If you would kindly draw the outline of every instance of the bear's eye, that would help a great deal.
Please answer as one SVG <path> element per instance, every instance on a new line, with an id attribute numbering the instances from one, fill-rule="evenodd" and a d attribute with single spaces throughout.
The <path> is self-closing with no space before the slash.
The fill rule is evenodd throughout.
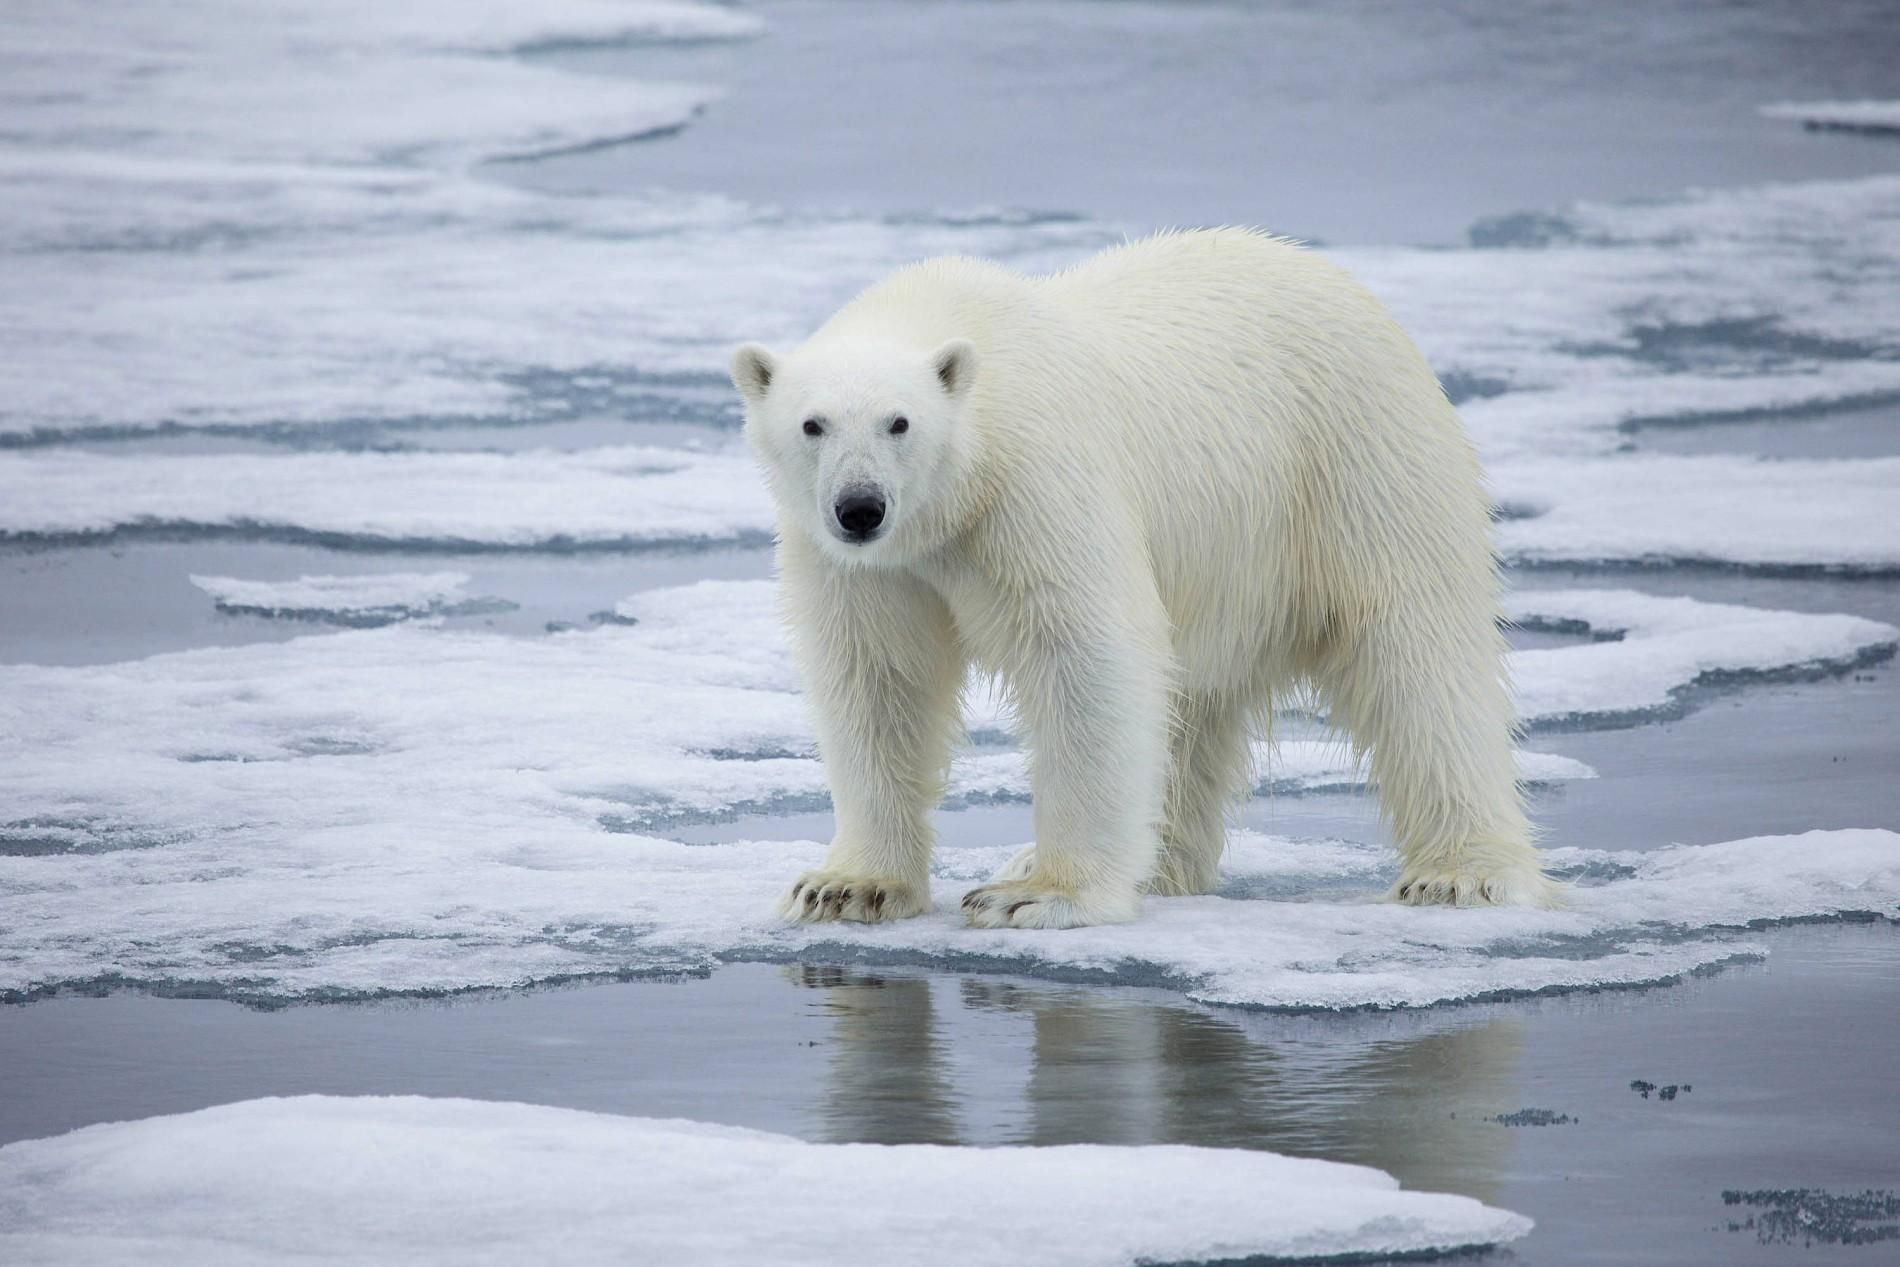
<path id="1" fill-rule="evenodd" d="M 889 433 L 895 435 L 905 433 L 909 427 L 908 419 L 900 415 L 893 419 L 889 426 Z"/>
<path id="2" fill-rule="evenodd" d="M 823 427 L 816 418 L 807 418 L 802 425 L 803 433 L 808 436 L 818 436 L 823 434 Z"/>

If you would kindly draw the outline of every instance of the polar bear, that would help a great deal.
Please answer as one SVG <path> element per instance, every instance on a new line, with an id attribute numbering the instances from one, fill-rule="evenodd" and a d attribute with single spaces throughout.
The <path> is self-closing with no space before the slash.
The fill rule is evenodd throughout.
<path id="1" fill-rule="evenodd" d="M 1210 892 L 1224 843 L 1224 809 L 1249 786 L 1249 730 L 1266 728 L 1275 702 L 1310 687 L 1367 762 L 1402 858 L 1392 898 L 1414 904 L 1552 903 L 1513 775 L 1513 712 L 1497 621 L 1498 576 L 1481 473 L 1470 441 L 1422 355 L 1382 305 L 1340 268 L 1292 242 L 1245 229 L 1172 232 L 1112 249 L 1054 276 L 1028 277 L 975 258 L 942 258 L 910 266 L 860 294 L 792 352 L 741 345 L 730 368 L 745 405 L 745 431 L 775 494 L 781 595 L 835 803 L 836 834 L 822 866 L 797 880 L 780 907 L 791 920 L 893 920 L 926 911 L 935 809 L 960 730 L 959 693 L 971 664 L 1004 679 L 1029 751 L 1035 842 L 962 902 L 970 922 L 983 927 L 1065 927 L 1134 919 L 1143 895 Z"/>

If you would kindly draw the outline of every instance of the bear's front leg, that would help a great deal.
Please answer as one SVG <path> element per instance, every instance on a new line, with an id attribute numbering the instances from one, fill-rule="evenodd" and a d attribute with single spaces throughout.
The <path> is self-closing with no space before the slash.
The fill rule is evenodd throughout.
<path id="1" fill-rule="evenodd" d="M 1141 890 L 1156 866 L 1168 753 L 1168 692 L 1170 652 L 1164 615 L 1150 585 L 1109 587 L 1095 602 L 1058 587 L 1037 587 L 1020 625 L 1006 671 L 1030 751 L 1035 843 L 992 880 L 968 893 L 961 903 L 971 923 L 983 927 L 1058 928 L 1133 920 L 1139 912 Z"/>
<path id="2" fill-rule="evenodd" d="M 793 532 L 786 532 L 779 549 L 782 592 L 835 807 L 835 835 L 822 866 L 801 876 L 780 901 L 780 914 L 793 921 L 886 921 L 914 916 L 929 909 L 929 863 L 935 837 L 928 816 L 942 796 L 952 747 L 961 725 L 957 702 L 965 667 L 950 612 L 933 590 L 903 572 L 833 566 Z"/>

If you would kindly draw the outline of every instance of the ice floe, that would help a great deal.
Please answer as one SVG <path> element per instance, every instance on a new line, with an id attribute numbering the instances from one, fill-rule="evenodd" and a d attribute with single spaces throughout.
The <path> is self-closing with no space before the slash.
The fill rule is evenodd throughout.
<path id="1" fill-rule="evenodd" d="M 0 298 L 0 433 L 12 441 L 176 428 L 297 428 L 539 418 L 682 408 L 699 421 L 730 422 L 731 404 L 709 405 L 729 345 L 741 338 L 797 339 L 860 285 L 908 259 L 948 252 L 990 255 L 1031 271 L 1061 266 L 1140 227 L 1037 214 L 804 215 L 693 192 L 557 197 L 476 177 L 475 162 L 686 127 L 719 86 L 666 83 L 664 49 L 643 61 L 655 80 L 578 74 L 514 52 L 564 43 L 729 38 L 757 32 L 757 20 L 724 7 L 565 0 L 524 10 L 499 4 L 399 6 L 279 0 L 263 29 L 236 0 L 192 0 L 156 16 L 122 0 L 109 8 L 42 7 L 0 32 L 0 95 L 12 122 L 0 145 L 0 189 L 10 213 L 0 235 L 12 285 Z M 1900 398 L 1894 295 L 1900 292 L 1900 177 L 1722 190 L 1640 205 L 1585 204 L 1495 218 L 1473 231 L 1480 250 L 1347 247 L 1335 252 L 1393 306 L 1451 382 L 1485 386 L 1467 412 L 1488 454 L 1607 451 L 1628 421 Z"/>
<path id="2" fill-rule="evenodd" d="M 1502 553 L 1510 561 L 1532 563 L 1698 563 L 1773 570 L 1891 573 L 1900 566 L 1900 458 L 1827 461 L 1753 459 L 1745 457 L 1627 455 L 1593 460 L 1526 459 L 1492 464 L 1489 473 L 1493 490 L 1508 512 L 1496 533 Z"/>
<path id="3" fill-rule="evenodd" d="M 20 13 L 0 49 L 10 104 L 9 148 L 40 145 L 84 152 L 109 149 L 145 156 L 410 166 L 460 163 L 519 150 L 554 148 L 680 124 L 714 94 L 703 88 L 586 78 L 495 55 L 538 43 L 746 37 L 762 29 L 757 20 L 712 5 L 566 0 L 525 9 L 491 0 L 467 4 L 436 0 L 390 7 L 367 0 L 272 0 L 261 8 L 234 0 L 181 0 L 159 12 L 127 0 L 108 0 L 79 15 L 56 6 Z"/>
<path id="4" fill-rule="evenodd" d="M 15 1263 L 87 1263 L 125 1259 L 206 1262 L 590 1262 L 835 1264 L 843 1252 L 890 1264 L 941 1263 L 948 1246 L 959 1263 L 1108 1267 L 1144 1262 L 1269 1257 L 1276 1261 L 1426 1255 L 1510 1242 L 1531 1230 L 1530 1219 L 1456 1195 L 1406 1191 L 1379 1169 L 1249 1150 L 1091 1145 L 970 1149 L 933 1145 L 813 1144 L 783 1135 L 691 1121 L 628 1117 L 517 1103 L 452 1099 L 308 1097 L 246 1101 L 175 1116 L 104 1125 L 0 1148 L 0 1255 Z"/>
<path id="5" fill-rule="evenodd" d="M 1020 841 L 944 850 L 938 863 L 944 913 L 896 932 L 782 930 L 769 913 L 778 888 L 822 853 L 817 842 L 684 846 L 662 838 L 673 824 L 825 807 L 824 782 L 767 582 L 707 582 L 639 595 L 620 608 L 635 624 L 529 639 L 408 625 L 169 655 L 102 667 L 0 666 L 0 996 L 21 997 L 67 984 L 120 982 L 273 1000 L 512 985 L 576 976 L 701 970 L 728 958 L 786 958 L 813 951 L 982 961 L 998 967 L 1174 984 L 1223 1001 L 1282 1006 L 1408 1005 L 1500 992 L 1655 980 L 1741 953 L 1723 937 L 1658 931 L 1625 913 L 1644 898 L 1641 853 L 1616 862 L 1630 883 L 1583 891 L 1564 913 L 1420 912 L 1371 904 L 1389 860 L 1374 848 L 1237 839 L 1227 865 L 1234 892 L 1315 897 L 1312 902 L 1154 901 L 1140 926 L 1026 941 L 969 932 L 950 917 L 962 884 L 987 876 Z M 1839 669 L 1891 651 L 1894 629 L 1856 618 L 1775 613 L 1621 593 L 1538 591 L 1514 599 L 1515 616 L 1622 639 L 1519 653 L 1514 668 L 1532 721 L 1617 722 L 1682 705 L 1681 692 L 1709 676 Z M 1788 906 L 1717 903 L 1731 879 L 1721 847 L 1692 853 L 1709 901 L 1680 907 L 1683 928 L 1832 912 L 1853 884 L 1871 884 L 1864 909 L 1883 909 L 1874 859 L 1890 836 L 1821 836 L 1804 848 L 1820 870 L 1788 887 Z M 1001 735 L 960 755 L 951 774 L 952 807 L 1026 796 L 1022 757 Z M 1264 786 L 1279 792 L 1352 783 L 1360 776 L 1342 747 L 1307 740 L 1261 754 Z M 1532 779 L 1587 776 L 1575 762 L 1540 756 L 1523 767 Z M 1557 937 L 1550 953 L 1501 956 L 1496 946 Z M 981 701 L 972 722 L 993 732 L 1007 720 Z"/>
<path id="6" fill-rule="evenodd" d="M 1798 122 L 1811 129 L 1861 131 L 1880 133 L 1900 133 L 1900 100 L 1857 100 L 1847 101 L 1779 102 L 1759 107 L 1764 117 Z"/>
<path id="7" fill-rule="evenodd" d="M 232 0 L 188 0 L 159 14 L 122 1 L 101 7 L 37 7 L 0 31 L 0 100 L 12 122 L 0 144 L 0 192 L 10 212 L 0 230 L 11 285 L 0 299 L 0 437 L 95 434 L 156 429 L 548 416 L 602 399 L 580 382 L 606 368 L 620 386 L 639 374 L 716 376 L 741 313 L 764 335 L 788 331 L 816 303 L 836 303 L 870 275 L 926 250 L 1022 256 L 1024 246 L 1107 238 L 1104 229 L 1010 222 L 884 224 L 739 207 L 714 194 L 653 192 L 621 197 L 552 197 L 478 176 L 481 163 L 653 136 L 683 127 L 720 94 L 717 86 L 577 73 L 515 55 L 523 50 L 604 42 L 687 43 L 754 36 L 762 24 L 729 6 L 575 0 L 530 6 L 433 0 L 414 6 L 275 0 L 262 12 Z M 756 288 L 786 295 L 776 310 Z"/>
<path id="8" fill-rule="evenodd" d="M 216 533 L 347 544 L 516 548 L 625 547 L 766 540 L 772 525 L 769 501 L 751 458 L 736 451 L 703 452 L 642 446 L 619 446 L 566 453 L 409 452 L 303 452 L 278 455 L 222 454 L 210 456 L 110 455 L 66 449 L 0 454 L 0 534 L 60 538 L 106 535 L 117 532 Z"/>
<path id="9" fill-rule="evenodd" d="M 225 577 L 191 575 L 191 583 L 211 596 L 220 612 L 358 626 L 374 626 L 419 616 L 510 610 L 515 606 L 506 600 L 473 597 L 467 591 L 470 575 L 459 572 L 306 575 L 290 581 L 264 581 Z"/>
<path id="10" fill-rule="evenodd" d="M 1851 615 L 1798 613 L 1617 590 L 1521 590 L 1506 597 L 1506 612 L 1523 626 L 1586 633 L 1597 639 L 1591 645 L 1514 651 L 1511 668 L 1521 715 L 1531 726 L 1602 725 L 1679 711 L 1692 688 L 1754 677 L 1787 677 L 1829 672 L 1892 658 L 1900 632 L 1895 627 Z"/>
<path id="11" fill-rule="evenodd" d="M 0 453 L 0 538 L 65 539 L 132 533 L 205 533 L 333 543 L 478 548 L 627 548 L 767 540 L 774 524 L 771 502 L 750 456 L 727 444 L 699 451 L 628 445 L 568 452 L 292 452 L 280 454 L 124 455 L 62 449 Z M 1595 459 L 1521 458 L 1492 464 L 1491 486 L 1507 512 L 1496 534 L 1508 561 L 1538 563 L 1707 563 L 1765 569 L 1882 573 L 1900 569 L 1900 521 L 1886 511 L 1900 499 L 1900 459 L 1763 461 L 1729 456 L 1621 455 Z"/>

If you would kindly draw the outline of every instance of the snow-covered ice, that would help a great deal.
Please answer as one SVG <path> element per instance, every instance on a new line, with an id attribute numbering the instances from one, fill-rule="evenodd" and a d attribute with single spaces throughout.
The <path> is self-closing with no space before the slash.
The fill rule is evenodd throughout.
<path id="1" fill-rule="evenodd" d="M 483 177 L 482 163 L 678 130 L 720 94 L 716 86 L 576 73 L 513 55 L 537 47 L 678 42 L 747 38 L 762 24 L 724 5 L 576 0 L 526 6 L 429 0 L 416 6 L 274 0 L 262 9 L 233 0 L 191 0 L 156 11 L 119 0 L 106 6 L 40 6 L 13 16 L 0 36 L 0 101 L 11 123 L 0 143 L 1 242 L 11 283 L 0 296 L 0 435 L 102 434 L 176 427 L 275 427 L 384 419 L 523 418 L 570 412 L 584 402 L 642 400 L 690 375 L 716 377 L 738 316 L 750 313 L 759 333 L 785 333 L 817 302 L 838 302 L 855 283 L 918 252 L 967 250 L 1051 265 L 1079 239 L 1107 240 L 1103 229 L 1069 224 L 890 224 L 741 207 L 715 194 L 659 192 L 618 198 L 550 197 Z M 734 268 L 746 254 L 777 267 Z"/>
<path id="2" fill-rule="evenodd" d="M 551 196 L 480 177 L 479 160 L 684 126 L 718 88 L 665 82 L 665 47 L 643 60 L 654 80 L 581 74 L 509 54 L 526 46 L 748 37 L 759 23 L 724 6 L 571 0 L 523 9 L 498 4 L 389 6 L 274 0 L 268 22 L 233 0 L 195 0 L 154 14 L 120 0 L 105 23 L 97 6 L 41 6 L 0 32 L 0 97 L 13 121 L 0 144 L 0 186 L 10 213 L 0 232 L 11 284 L 0 298 L 0 434 L 14 439 L 174 428 L 287 428 L 608 415 L 677 409 L 700 421 L 731 422 L 720 381 L 726 348 L 740 337 L 794 340 L 863 283 L 910 258 L 947 251 L 991 255 L 1030 270 L 1061 266 L 1135 228 L 1063 214 L 924 214 L 897 220 L 747 206 L 710 193 L 648 191 L 635 196 Z M 1467 415 L 1490 457 L 1606 453 L 1629 421 L 1899 399 L 1900 176 L 1709 191 L 1641 205 L 1589 203 L 1494 218 L 1473 231 L 1479 250 L 1343 247 L 1334 252 L 1388 301 L 1467 401 Z M 325 127 L 303 127 L 317 92 Z"/>
<path id="3" fill-rule="evenodd" d="M 843 952 L 1168 982 L 1223 1001 L 1292 1006 L 1415 1004 L 1501 992 L 1659 979 L 1739 953 L 1709 926 L 1851 908 L 1886 910 L 1885 833 L 1825 835 L 1749 864 L 1745 850 L 1691 850 L 1676 928 L 1650 926 L 1660 888 L 1643 879 L 1657 855 L 1618 855 L 1615 882 L 1583 891 L 1568 912 L 1433 912 L 1366 904 L 1384 881 L 1385 855 L 1357 846 L 1238 839 L 1228 861 L 1230 898 L 1153 901 L 1139 926 L 1026 938 L 966 931 L 950 916 L 961 888 L 998 867 L 1019 840 L 941 851 L 937 916 L 892 930 L 786 930 L 769 913 L 778 889 L 822 853 L 817 842 L 688 846 L 661 838 L 669 824 L 824 806 L 824 783 L 767 582 L 708 582 L 638 595 L 620 608 L 639 623 L 528 639 L 405 625 L 75 668 L 0 666 L 0 990 L 14 998 L 78 981 L 195 987 L 264 1000 L 525 984 L 579 975 L 701 970 L 726 959 Z M 1618 721 L 1679 705 L 1680 693 L 1708 675 L 1836 670 L 1891 652 L 1894 628 L 1850 617 L 1780 613 L 1607 591 L 1536 591 L 1515 598 L 1512 614 L 1623 637 L 1518 654 L 1515 670 L 1531 721 Z M 1021 798 L 1028 790 L 1020 753 L 992 742 L 963 753 L 952 771 L 952 805 Z M 1311 741 L 1262 754 L 1263 784 L 1281 792 L 1352 783 L 1358 776 L 1344 749 Z M 1545 755 L 1524 767 L 1531 778 L 1584 776 L 1578 764 Z M 1007 724 L 984 696 L 971 720 L 984 730 Z M 1496 952 L 1555 938 L 1561 953 Z M 1240 901 L 1261 887 L 1302 902 Z M 1775 877 L 1787 881 L 1782 898 L 1758 900 Z"/>
<path id="4" fill-rule="evenodd" d="M 1862 131 L 1880 133 L 1900 133 L 1900 101 L 1890 100 L 1865 99 L 1851 101 L 1778 102 L 1762 106 L 1759 112 L 1765 117 L 1799 122 L 1812 129 Z"/>
<path id="5" fill-rule="evenodd" d="M 1275 1260 L 1425 1254 L 1507 1243 L 1531 1231 L 1530 1219 L 1456 1195 L 1406 1191 L 1379 1169 L 1252 1150 L 1086 1145 L 970 1149 L 935 1145 L 814 1144 L 777 1134 L 691 1121 L 628 1117 L 517 1103 L 452 1099 L 308 1097 L 246 1101 L 180 1115 L 98 1126 L 0 1148 L 0 1257 L 20 1265 L 111 1261 L 503 1263 L 831 1264 L 850 1256 L 886 1264 L 958 1263 L 1114 1267 L 1140 1262 L 1271 1257 Z"/>
<path id="6" fill-rule="evenodd" d="M 1686 694 L 1695 686 L 1753 677 L 1787 677 L 1877 662 L 1893 657 L 1900 629 L 1852 615 L 1799 613 L 1616 590 L 1523 590 L 1508 595 L 1504 606 L 1511 618 L 1528 627 L 1588 633 L 1596 639 L 1591 645 L 1515 651 L 1511 666 L 1521 716 L 1531 725 L 1601 724 L 1665 715 L 1683 706 Z"/>
<path id="7" fill-rule="evenodd" d="M 500 548 L 639 547 L 767 540 L 774 524 L 770 499 L 750 457 L 729 444 L 698 451 L 621 445 L 568 452 L 304 452 L 202 455 L 106 454 L 62 449 L 0 453 L 0 537 L 79 538 L 124 533 L 212 533 L 358 544 Z M 1495 462 L 1489 469 L 1493 490 L 1508 512 L 1496 535 L 1508 561 L 1539 563 L 1713 563 L 1737 567 L 1879 573 L 1900 570 L 1900 519 L 1886 512 L 1900 501 L 1900 458 L 1841 461 L 1764 461 L 1728 456 L 1623 455 L 1593 459 L 1527 458 Z"/>
<path id="8" fill-rule="evenodd" d="M 632 546 L 766 540 L 773 524 L 768 499 L 751 458 L 735 451 L 700 452 L 645 446 L 614 446 L 571 452 L 301 452 L 266 455 L 110 455 L 66 449 L 0 454 L 0 533 L 60 538 L 108 535 L 116 531 L 213 532 L 350 544 L 492 547 Z"/>
<path id="9" fill-rule="evenodd" d="M 1510 512 L 1495 530 L 1501 552 L 1510 561 L 1530 563 L 1694 563 L 1785 570 L 1890 573 L 1900 569 L 1900 458 L 1823 461 L 1756 459 L 1725 455 L 1693 456 L 1627 455 L 1593 460 L 1531 459 L 1493 463 L 1488 472 L 1494 494 Z"/>

